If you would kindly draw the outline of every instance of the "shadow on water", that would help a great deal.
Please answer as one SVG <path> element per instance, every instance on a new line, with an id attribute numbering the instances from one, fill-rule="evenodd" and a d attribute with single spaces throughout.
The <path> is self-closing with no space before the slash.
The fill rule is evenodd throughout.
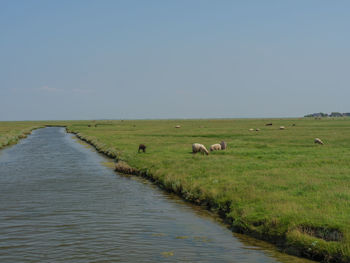
<path id="1" fill-rule="evenodd" d="M 0 262 L 170 262 L 292 262 L 305 263 L 310 261 L 279 253 L 272 245 L 245 236 L 232 233 L 217 216 L 202 208 L 185 202 L 177 196 L 165 192 L 145 179 L 132 176 L 120 176 L 113 171 L 114 162 L 96 152 L 88 145 L 65 133 L 64 129 L 52 127 L 38 130 L 17 145 L 1 151 L 0 164 Z"/>

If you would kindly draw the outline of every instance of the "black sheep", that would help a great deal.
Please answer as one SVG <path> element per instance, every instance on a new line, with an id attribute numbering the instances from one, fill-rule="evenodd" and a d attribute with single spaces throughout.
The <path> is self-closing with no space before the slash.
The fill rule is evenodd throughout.
<path id="1" fill-rule="evenodd" d="M 141 149 L 145 154 L 146 150 L 146 146 L 144 144 L 140 144 L 138 150 L 139 153 Z"/>

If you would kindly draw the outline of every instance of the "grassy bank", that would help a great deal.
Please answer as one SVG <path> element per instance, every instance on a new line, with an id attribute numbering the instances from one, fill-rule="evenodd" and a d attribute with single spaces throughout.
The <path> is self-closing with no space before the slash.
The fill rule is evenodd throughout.
<path id="1" fill-rule="evenodd" d="M 350 190 L 350 118 L 316 120 L 312 119 L 201 120 L 113 121 L 81 122 L 69 124 L 68 129 L 93 144 L 101 151 L 122 161 L 124 168 L 130 166 L 130 172 L 150 177 L 160 185 L 170 191 L 176 192 L 188 200 L 206 206 L 220 213 L 234 229 L 277 244 L 287 252 L 319 260 L 334 262 L 350 262 Z M 224 139 L 228 145 L 228 150 L 213 152 L 209 156 L 191 154 L 191 144 L 197 142 L 209 146 Z M 138 146 L 141 142 L 147 145 L 146 153 L 137 153 Z M 321 138 L 326 145 L 315 145 L 313 141 L 315 137 Z M 259 132 L 248 130 L 251 128 L 261 128 Z M 278 130 L 281 125 L 286 126 L 286 130 Z M 269 122 L 273 122 L 273 126 L 264 126 Z M 175 125 L 182 125 L 176 130 Z"/>
<path id="2" fill-rule="evenodd" d="M 7 146 L 14 144 L 16 144 L 20 139 L 25 138 L 30 134 L 32 130 L 42 127 L 44 127 L 42 123 L 36 122 L 0 122 L 0 149 Z"/>
<path id="3" fill-rule="evenodd" d="M 350 262 L 350 178 L 350 117 L 318 120 L 310 119 L 203 120 L 95 121 L 49 122 L 0 122 L 0 148 L 17 142 L 33 129 L 47 125 L 65 125 L 83 139 L 95 145 L 98 150 L 119 160 L 120 169 L 127 172 L 147 176 L 166 189 L 177 193 L 189 201 L 206 206 L 222 215 L 232 227 L 234 231 L 242 232 L 275 243 L 289 253 L 330 262 Z M 213 152 L 209 156 L 191 154 L 191 145 L 197 141 L 208 147 L 225 139 L 228 145 L 228 150 Z M 147 144 L 146 153 L 137 153 L 139 143 Z M 317 145 L 313 143 L 315 137 L 321 138 L 326 145 Z M 248 130 L 251 128 L 260 128 L 259 132 Z M 286 130 L 279 130 L 279 126 L 285 126 Z M 264 126 L 271 121 L 273 126 Z M 174 127 L 181 124 L 181 128 Z"/>

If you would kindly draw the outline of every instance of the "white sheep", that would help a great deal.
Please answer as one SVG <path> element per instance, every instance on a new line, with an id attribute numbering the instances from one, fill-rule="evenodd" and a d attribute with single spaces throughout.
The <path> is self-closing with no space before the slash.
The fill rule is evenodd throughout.
<path id="1" fill-rule="evenodd" d="M 321 139 L 317 138 L 315 138 L 314 143 L 321 144 L 319 145 L 324 145 L 324 144 Z"/>
<path id="2" fill-rule="evenodd" d="M 212 146 L 211 144 L 210 151 L 221 150 L 222 148 L 220 144 L 213 144 Z"/>
<path id="3" fill-rule="evenodd" d="M 203 154 L 205 153 L 207 156 L 209 153 L 205 146 L 201 144 L 197 143 L 194 143 L 192 146 L 192 152 L 194 153 L 201 152 Z"/>
<path id="4" fill-rule="evenodd" d="M 278 129 L 283 130 L 285 129 L 285 126 L 279 126 L 281 127 Z"/>

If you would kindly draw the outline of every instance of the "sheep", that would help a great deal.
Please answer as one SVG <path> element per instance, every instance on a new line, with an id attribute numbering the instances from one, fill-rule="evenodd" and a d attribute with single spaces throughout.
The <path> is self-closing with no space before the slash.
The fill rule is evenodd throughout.
<path id="1" fill-rule="evenodd" d="M 315 138 L 314 143 L 321 144 L 319 145 L 324 145 L 324 144 L 321 139 L 317 138 Z"/>
<path id="2" fill-rule="evenodd" d="M 258 128 L 256 128 L 255 131 L 257 131 L 257 132 L 261 130 Z"/>
<path id="3" fill-rule="evenodd" d="M 249 131 L 254 131 L 254 129 L 252 128 L 250 128 Z"/>
<path id="4" fill-rule="evenodd" d="M 221 141 L 220 143 L 222 151 L 223 149 L 224 151 L 227 147 L 227 143 L 225 141 Z"/>
<path id="5" fill-rule="evenodd" d="M 202 152 L 200 153 L 204 154 L 204 152 L 207 156 L 209 153 L 205 146 L 201 144 L 197 143 L 194 143 L 192 146 L 192 151 L 194 154 L 198 152 Z"/>
<path id="6" fill-rule="evenodd" d="M 272 126 L 272 123 L 268 123 L 266 124 L 264 125 L 266 126 Z"/>
<path id="7" fill-rule="evenodd" d="M 283 130 L 285 129 L 285 126 L 279 126 L 281 127 L 278 129 Z"/>
<path id="8" fill-rule="evenodd" d="M 220 144 L 213 144 L 212 146 L 211 144 L 210 151 L 221 150 L 222 148 Z"/>
<path id="9" fill-rule="evenodd" d="M 144 144 L 140 144 L 138 150 L 139 153 L 141 149 L 145 154 L 146 150 L 146 146 Z"/>
<path id="10" fill-rule="evenodd" d="M 176 125 L 175 128 L 181 128 L 181 126 L 180 125 Z"/>

